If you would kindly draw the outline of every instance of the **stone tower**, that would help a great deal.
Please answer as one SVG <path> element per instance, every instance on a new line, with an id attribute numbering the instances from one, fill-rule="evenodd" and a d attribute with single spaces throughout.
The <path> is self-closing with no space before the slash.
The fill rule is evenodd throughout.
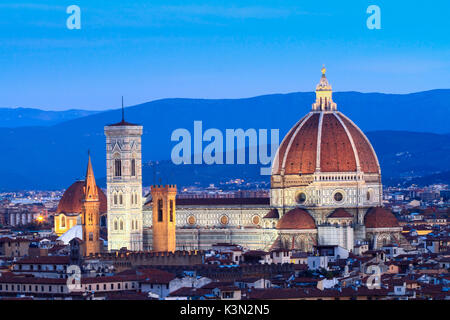
<path id="1" fill-rule="evenodd" d="M 153 251 L 160 252 L 174 252 L 176 248 L 176 196 L 177 190 L 175 185 L 167 185 L 165 186 L 152 186 L 151 190 L 153 206 Z"/>
<path id="2" fill-rule="evenodd" d="M 85 181 L 85 185 L 83 189 L 84 193 L 84 197 L 82 205 L 82 211 L 81 218 L 83 241 L 83 255 L 88 256 L 92 254 L 100 253 L 102 247 L 100 237 L 100 204 L 98 191 L 92 167 L 90 155 L 89 157 Z"/>
<path id="3" fill-rule="evenodd" d="M 141 148 L 141 138 L 143 131 L 143 126 L 125 122 L 122 108 L 122 121 L 105 127 L 106 143 L 108 215 L 107 213 L 108 227 L 108 250 L 118 250 L 122 248 L 126 248 L 133 251 L 139 251 L 143 250 L 143 238 L 142 191 Z"/>

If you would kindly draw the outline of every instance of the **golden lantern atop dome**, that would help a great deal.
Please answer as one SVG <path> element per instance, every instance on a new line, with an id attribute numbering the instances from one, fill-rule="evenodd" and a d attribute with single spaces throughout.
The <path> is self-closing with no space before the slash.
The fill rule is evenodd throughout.
<path id="1" fill-rule="evenodd" d="M 324 65 L 321 70 L 322 76 L 319 83 L 316 87 L 316 102 L 313 104 L 312 109 L 314 111 L 336 111 L 336 105 L 332 99 L 332 87 L 329 83 L 326 77 L 326 69 Z"/>

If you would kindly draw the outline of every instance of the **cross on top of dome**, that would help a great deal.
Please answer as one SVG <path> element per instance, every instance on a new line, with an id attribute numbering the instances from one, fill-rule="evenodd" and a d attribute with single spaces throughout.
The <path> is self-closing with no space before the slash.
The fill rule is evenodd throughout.
<path id="1" fill-rule="evenodd" d="M 332 99 L 332 88 L 328 81 L 326 77 L 326 69 L 324 65 L 321 70 L 322 72 L 322 76 L 319 83 L 316 87 L 316 102 L 313 104 L 312 109 L 314 111 L 336 111 L 336 105 Z"/>

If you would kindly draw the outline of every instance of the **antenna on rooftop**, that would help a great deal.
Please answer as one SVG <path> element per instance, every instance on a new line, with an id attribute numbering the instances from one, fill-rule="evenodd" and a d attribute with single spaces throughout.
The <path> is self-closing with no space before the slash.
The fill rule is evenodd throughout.
<path id="1" fill-rule="evenodd" d="M 124 104 L 123 95 L 122 98 L 122 122 L 124 122 Z"/>

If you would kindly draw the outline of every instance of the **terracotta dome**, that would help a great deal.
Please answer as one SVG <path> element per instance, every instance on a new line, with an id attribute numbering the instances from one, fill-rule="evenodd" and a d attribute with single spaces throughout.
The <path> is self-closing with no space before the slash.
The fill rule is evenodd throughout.
<path id="1" fill-rule="evenodd" d="M 316 229 L 316 225 L 314 220 L 308 212 L 302 209 L 297 208 L 291 210 L 282 216 L 282 217 L 277 224 L 276 229 Z"/>
<path id="2" fill-rule="evenodd" d="M 325 67 L 322 71 L 322 78 L 316 89 L 316 101 L 312 107 L 312 111 L 295 124 L 285 137 L 279 147 L 276 160 L 273 167 L 272 174 L 280 174 L 284 175 L 295 174 L 311 174 L 317 172 L 358 172 L 380 174 L 378 159 L 368 139 L 363 133 L 352 121 L 339 111 L 332 99 L 332 89 L 325 76 Z"/>
<path id="3" fill-rule="evenodd" d="M 72 184 L 64 193 L 62 197 L 59 202 L 57 209 L 57 213 L 81 213 L 82 209 L 82 201 L 84 198 L 83 186 L 84 188 L 85 181 L 81 180 Z M 97 186 L 100 203 L 100 213 L 104 213 L 107 212 L 107 200 L 106 196 L 101 189 Z"/>
<path id="4" fill-rule="evenodd" d="M 310 174 L 317 171 L 324 172 L 356 172 L 359 165 L 360 171 L 366 173 L 380 173 L 377 157 L 368 139 L 353 122 L 339 111 L 327 113 L 313 111 L 295 125 L 283 140 L 279 148 L 278 160 L 278 165 L 272 173 L 277 174 Z"/>
<path id="5" fill-rule="evenodd" d="M 370 209 L 369 209 L 365 216 L 364 222 L 365 228 L 394 228 L 399 227 L 398 221 L 394 215 L 386 209 L 379 207 L 375 207 Z"/>

